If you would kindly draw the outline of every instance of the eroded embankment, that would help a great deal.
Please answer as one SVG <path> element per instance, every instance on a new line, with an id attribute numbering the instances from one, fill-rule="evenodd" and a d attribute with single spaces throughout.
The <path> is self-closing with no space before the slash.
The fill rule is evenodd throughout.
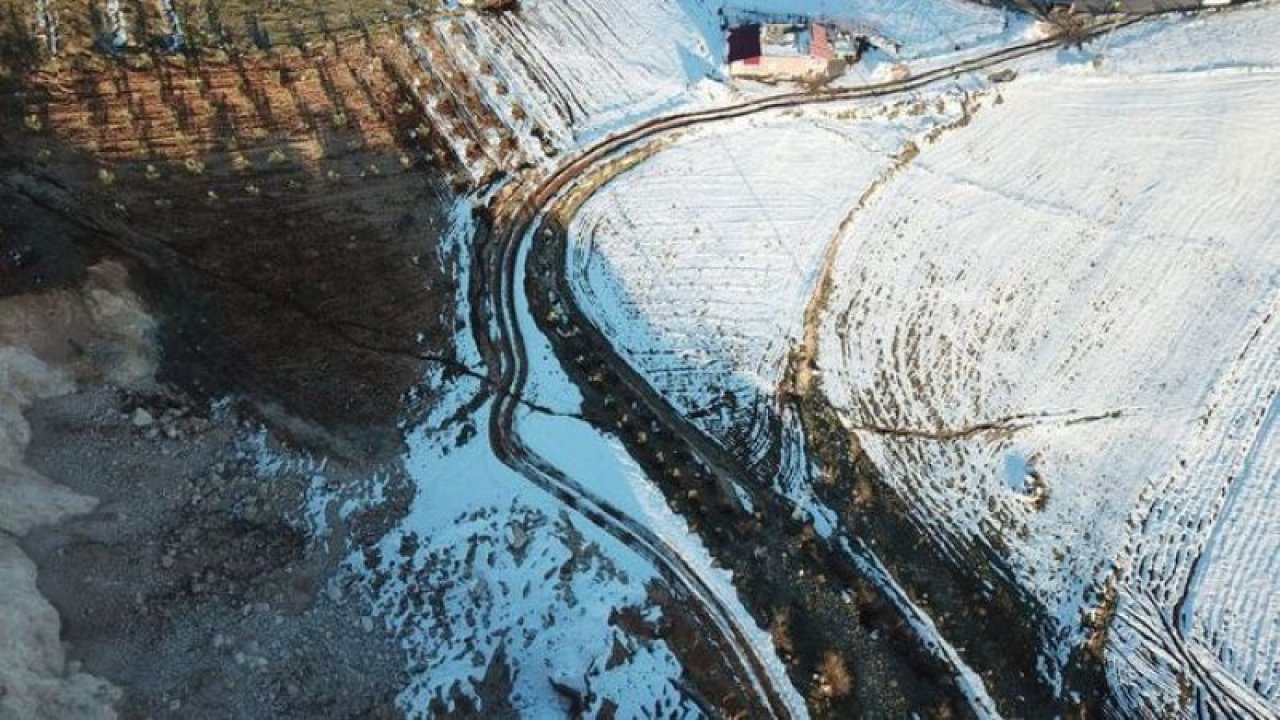
<path id="1" fill-rule="evenodd" d="M 36 565 L 20 547 L 21 540 L 39 526 L 91 511 L 97 501 L 53 481 L 27 464 L 25 455 L 33 433 L 23 413 L 40 400 L 73 392 L 79 384 L 101 378 L 126 385 L 147 380 L 154 368 L 154 352 L 148 340 L 153 324 L 127 286 L 123 267 L 102 263 L 88 270 L 85 285 L 0 299 L 0 578 L 0 688 L 0 713 L 7 717 L 111 717 L 120 690 L 68 662 L 57 611 L 38 591 Z"/>
<path id="2" fill-rule="evenodd" d="M 54 266 L 65 250 L 90 256 L 106 254 L 131 260 L 147 297 L 160 313 L 165 377 L 206 396 L 242 391 L 299 438 L 345 455 L 385 458 L 400 446 L 394 424 L 405 390 L 417 383 L 426 363 L 451 363 L 451 272 L 436 246 L 452 199 L 448 151 L 415 130 L 426 122 L 411 86 L 415 64 L 397 33 L 373 37 L 355 35 L 307 50 L 210 60 L 170 58 L 139 66 L 137 59 L 56 61 L 22 78 L 5 98 L 0 184 L 11 210 L 0 221 L 0 240 L 22 256 L 27 278 Z"/>
<path id="3" fill-rule="evenodd" d="M 0 306 L 0 540 L 0 624 L 5 641 L 0 652 L 0 717 L 104 718 L 172 715 L 306 717 L 334 713 L 390 718 L 405 664 L 391 639 L 368 621 L 362 600 L 345 592 L 346 577 L 335 570 L 344 548 L 344 533 L 376 533 L 396 516 L 395 502 L 353 517 L 321 538 L 299 509 L 315 483 L 324 482 L 365 494 L 363 468 L 313 462 L 276 444 L 248 406 L 208 406 L 153 379 L 160 351 L 155 344 L 155 321 L 130 285 L 122 265 L 105 260 L 86 269 L 84 282 L 8 296 Z"/>
<path id="4" fill-rule="evenodd" d="M 313 46 L 308 52 L 203 61 L 125 59 L 53 62 L 20 77 L 0 75 L 0 278 L 0 385 L 15 393 L 13 447 L 27 446 L 25 463 L 0 482 L 0 513 L 22 507 L 23 558 L 4 528 L 4 600 L 22 606 L 4 617 L 28 622 L 1 654 L 34 667 L 5 674 L 3 700 L 17 704 L 16 716 L 165 715 L 313 717 L 329 714 L 392 717 L 406 662 L 337 569 L 347 535 L 378 538 L 403 508 L 403 484 L 382 487 L 383 502 L 318 536 L 299 509 L 318 483 L 338 497 L 367 495 L 370 475 L 398 478 L 399 419 L 427 364 L 451 364 L 452 274 L 436 244 L 452 194 L 438 148 L 405 132 L 423 122 L 392 56 L 356 37 L 354 44 Z M 118 310 L 146 305 L 145 327 L 127 336 L 146 346 L 147 370 L 124 377 L 117 369 L 135 350 L 114 338 Z M 335 459 L 322 465 L 275 443 L 282 437 Z M 70 492 L 31 480 L 44 497 L 20 482 L 41 477 L 55 480 Z M 106 677 L 120 693 L 84 673 Z M 39 396 L 75 392 L 33 404 Z"/>

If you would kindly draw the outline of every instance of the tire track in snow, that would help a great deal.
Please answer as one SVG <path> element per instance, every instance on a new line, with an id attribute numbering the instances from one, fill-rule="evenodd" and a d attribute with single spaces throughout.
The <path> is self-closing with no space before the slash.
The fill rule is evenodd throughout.
<path id="1" fill-rule="evenodd" d="M 722 602 L 698 588 L 706 586 L 700 577 L 684 575 L 687 563 L 660 541 L 653 543 L 649 529 L 629 522 L 528 448 L 515 432 L 513 395 L 517 395 L 529 376 L 514 298 L 514 271 L 518 265 L 519 247 L 535 237 L 530 231 L 558 200 L 571 192 L 576 181 L 627 150 L 670 131 L 699 124 L 749 116 L 772 109 L 832 103 L 851 99 L 894 95 L 987 68 L 1057 46 L 1057 39 L 1047 38 L 1009 47 L 946 67 L 933 69 L 911 78 L 852 88 L 831 89 L 816 93 L 790 93 L 706 111 L 693 111 L 655 118 L 603 140 L 574 156 L 527 195 L 518 192 L 492 213 L 500 219 L 490 260 L 476 275 L 483 296 L 488 296 L 498 333 L 494 339 L 481 324 L 476 326 L 477 343 L 483 348 L 498 387 L 508 389 L 500 397 L 491 418 L 490 438 L 498 455 L 539 486 L 574 507 L 584 503 L 599 508 L 588 516 L 622 541 L 639 548 L 652 547 L 659 566 L 675 576 L 696 597 L 701 598 L 748 673 L 750 685 L 756 688 L 770 714 L 777 716 L 804 716 L 807 710 L 787 699 L 796 695 L 788 677 L 772 675 L 750 644 L 741 640 L 747 633 L 725 611 Z M 972 673 L 955 652 L 939 637 L 961 676 Z M 972 695 L 971 710 L 980 717 L 990 717 L 979 696 Z M 1142 19 L 1136 17 L 1117 24 L 1129 25 Z"/>
<path id="2" fill-rule="evenodd" d="M 1176 471 L 1152 487 L 1153 504 L 1136 520 L 1136 539 L 1127 567 L 1121 574 L 1120 597 L 1112 636 L 1118 645 L 1109 653 L 1123 662 L 1117 667 L 1117 686 L 1127 686 L 1130 674 L 1153 677 L 1166 698 L 1130 695 L 1136 706 L 1158 711 L 1174 697 L 1184 706 L 1191 704 L 1198 716 L 1259 717 L 1280 713 L 1273 681 L 1266 695 L 1236 679 L 1240 675 L 1257 674 L 1257 669 L 1222 660 L 1223 639 L 1212 625 L 1222 626 L 1221 604 L 1232 601 L 1234 594 L 1251 592 L 1245 575 L 1254 572 L 1251 562 L 1237 563 L 1231 576 L 1238 581 L 1224 591 L 1214 586 L 1207 608 L 1201 600 L 1206 593 L 1206 577 L 1221 563 L 1233 563 L 1242 551 L 1248 558 L 1248 544 L 1223 553 L 1229 521 L 1244 523 L 1232 533 L 1265 542 L 1266 532 L 1254 532 L 1277 507 L 1265 505 L 1241 509 L 1241 500 L 1252 488 L 1277 482 L 1280 451 L 1275 445 L 1277 421 L 1280 409 L 1280 296 L 1277 292 L 1223 376 L 1196 433 L 1185 443 Z M 1273 624 L 1252 642 L 1273 646 L 1280 629 Z M 1189 688 L 1184 670 L 1193 674 L 1198 682 Z"/>

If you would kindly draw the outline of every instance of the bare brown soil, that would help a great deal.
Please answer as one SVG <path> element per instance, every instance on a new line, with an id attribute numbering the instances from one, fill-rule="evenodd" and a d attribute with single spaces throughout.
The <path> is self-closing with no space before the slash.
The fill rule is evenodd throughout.
<path id="1" fill-rule="evenodd" d="M 349 44 L 212 63 L 162 59 L 149 66 L 123 61 L 86 60 L 49 64 L 27 77 L 6 102 L 0 177 L 11 211 L 0 221 L 0 241 L 31 259 L 106 253 L 130 259 L 138 267 L 149 298 L 163 316 L 164 376 L 202 395 L 246 393 L 284 430 L 350 456 L 385 457 L 399 447 L 393 420 L 405 391 L 419 380 L 426 362 L 450 362 L 452 323 L 452 276 L 436 245 L 452 198 L 444 170 L 431 162 L 434 147 L 408 134 L 423 121 L 404 85 L 405 66 L 394 36 L 353 38 Z"/>
<path id="2" fill-rule="evenodd" d="M 27 412 L 34 434 L 26 462 L 53 481 L 102 501 L 95 513 L 30 532 L 22 546 L 39 567 L 38 587 L 58 610 L 72 665 L 121 687 L 123 717 L 390 717 L 403 682 L 404 657 L 336 567 L 347 546 L 383 534 L 407 500 L 394 481 L 390 501 L 327 538 L 310 536 L 299 511 L 314 474 L 299 469 L 264 472 L 254 462 L 260 423 L 277 439 L 331 458 L 325 480 L 340 492 L 376 472 L 398 479 L 399 421 L 411 402 L 432 403 L 431 390 L 419 386 L 432 363 L 463 371 L 452 359 L 454 277 L 438 243 L 453 199 L 447 160 L 406 131 L 423 123 L 397 71 L 394 44 L 357 36 L 349 43 L 247 58 L 195 62 L 144 54 L 111 61 L 84 55 L 22 74 L 0 68 L 0 298 L 82 285 L 88 266 L 105 256 L 125 263 L 158 324 L 159 384 L 126 389 L 92 377 L 82 392 L 41 402 Z M 236 397 L 231 409 L 210 415 L 211 400 Z M 66 346 L 72 356 L 93 350 Z"/>

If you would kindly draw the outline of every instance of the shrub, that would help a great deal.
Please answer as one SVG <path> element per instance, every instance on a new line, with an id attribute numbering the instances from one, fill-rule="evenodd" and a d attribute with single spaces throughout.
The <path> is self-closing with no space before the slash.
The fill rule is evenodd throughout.
<path id="1" fill-rule="evenodd" d="M 830 697 L 846 697 L 853 691 L 853 678 L 842 656 L 832 651 L 827 651 L 824 655 L 820 668 L 821 678 L 821 687 L 824 694 Z"/>

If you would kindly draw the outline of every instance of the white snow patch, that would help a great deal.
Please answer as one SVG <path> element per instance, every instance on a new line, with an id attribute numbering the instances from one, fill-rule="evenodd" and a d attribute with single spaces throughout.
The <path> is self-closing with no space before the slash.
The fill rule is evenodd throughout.
<path id="1" fill-rule="evenodd" d="M 1280 211 L 1273 199 L 1280 186 L 1280 74 L 1274 71 L 1280 20 L 1274 4 L 1233 14 L 1139 26 L 1109 39 L 1102 63 L 1089 62 L 1103 45 L 1059 53 L 1056 62 L 1032 61 L 1022 79 L 1003 89 L 1005 103 L 979 113 L 968 128 L 919 156 L 848 228 L 838 266 L 839 285 L 825 316 L 821 360 L 826 388 L 886 477 L 945 543 L 986 543 L 999 535 L 1015 576 L 1052 614 L 1049 674 L 1083 638 L 1081 620 L 1118 557 L 1122 560 L 1121 621 L 1112 661 L 1118 685 L 1134 687 L 1130 700 L 1160 715 L 1177 696 L 1177 685 L 1124 665 L 1154 649 L 1158 665 L 1185 670 L 1186 656 L 1212 658 L 1212 675 L 1253 684 L 1234 694 L 1275 711 L 1278 668 L 1259 659 L 1278 643 L 1276 574 L 1258 573 L 1277 536 L 1271 409 L 1276 341 L 1244 349 L 1274 305 L 1280 278 Z M 1025 466 L 1034 469 L 1049 489 L 1042 511 L 1008 474 Z M 1001 428 L 942 439 L 890 436 L 870 430 L 876 427 L 947 433 L 993 423 Z M 1180 582 L 1194 590 L 1180 620 L 1173 611 Z M 1171 640 L 1160 619 L 1187 626 Z M 1193 647 L 1181 657 L 1160 648 L 1169 643 Z M 1136 509 L 1143 525 L 1133 538 L 1129 518 Z M 1201 572 L 1188 566 L 1204 548 Z M 1125 617 L 1144 629 L 1125 633 Z"/>
<path id="2" fill-rule="evenodd" d="M 764 451 L 764 422 L 790 348 L 801 331 L 803 312 L 819 270 L 823 252 L 862 192 L 891 164 L 905 142 L 941 121 L 932 106 L 916 115 L 866 107 L 821 113 L 778 115 L 723 124 L 679 142 L 611 182 L 584 204 L 569 226 L 568 273 L 580 306 L 613 343 L 616 350 L 680 411 L 718 440 L 753 457 Z M 943 117 L 957 110 L 947 101 Z"/>
<path id="3" fill-rule="evenodd" d="M 649 584 L 657 579 L 652 567 L 579 514 L 565 508 L 498 460 L 487 442 L 491 400 L 459 420 L 454 417 L 481 389 L 476 378 L 456 379 L 448 394 L 408 430 L 405 465 L 415 489 L 407 515 L 378 543 L 378 566 L 370 574 L 364 554 L 353 554 L 346 563 L 353 577 L 360 578 L 382 620 L 397 634 L 410 659 L 409 684 L 398 700 L 411 717 L 426 717 L 471 703 L 482 714 L 501 710 L 483 702 L 482 685 L 509 694 L 496 696 L 522 717 L 539 718 L 568 710 L 567 701 L 550 685 L 553 679 L 583 692 L 589 715 L 599 711 L 607 700 L 617 705 L 619 717 L 701 717 L 678 687 L 684 669 L 663 640 L 633 636 L 612 622 L 615 611 L 630 611 L 655 624 L 662 611 L 649 599 Z M 347 515 L 359 508 L 328 489 L 322 464 L 312 464 L 313 480 L 305 512 L 315 531 L 324 534 L 332 513 Z M 467 200 L 458 203 L 450 235 L 462 303 L 468 283 L 466 249 L 474 231 Z M 481 368 L 479 353 L 468 333 L 456 337 L 458 361 Z M 381 499 L 386 478 L 373 477 L 363 506 Z M 257 456 L 268 470 L 281 460 L 264 451 Z M 432 385 L 445 386 L 437 370 Z"/>
<path id="4" fill-rule="evenodd" d="M 886 48 L 899 58 L 918 58 L 933 55 L 946 54 L 989 42 L 1004 35 L 1008 25 L 1009 14 L 1000 10 L 964 0 L 725 0 L 720 4 L 729 15 L 745 12 L 785 17 L 800 16 L 845 23 L 862 32 L 894 45 Z"/>
<path id="5" fill-rule="evenodd" d="M 568 680 L 594 696 L 593 713 L 605 699 L 618 703 L 624 714 L 696 715 L 673 685 L 683 670 L 664 642 L 638 639 L 611 625 L 611 613 L 631 606 L 652 619 L 656 610 L 648 602 L 645 585 L 654 579 L 652 568 L 579 516 L 566 510 L 493 457 L 483 433 L 455 447 L 452 433 L 439 434 L 424 428 L 413 434 L 408 468 L 417 482 L 417 492 L 408 517 L 382 542 L 383 569 L 393 577 L 378 593 L 379 606 L 393 624 L 404 629 L 403 643 L 419 665 L 401 701 L 413 712 L 425 712 L 431 701 L 455 690 L 470 697 L 499 653 L 512 672 L 511 704 L 525 717 L 540 717 L 563 704 L 549 680 Z M 616 668 L 606 667 L 615 642 L 632 654 L 629 660 Z M 488 407 L 476 417 L 483 422 Z"/>

